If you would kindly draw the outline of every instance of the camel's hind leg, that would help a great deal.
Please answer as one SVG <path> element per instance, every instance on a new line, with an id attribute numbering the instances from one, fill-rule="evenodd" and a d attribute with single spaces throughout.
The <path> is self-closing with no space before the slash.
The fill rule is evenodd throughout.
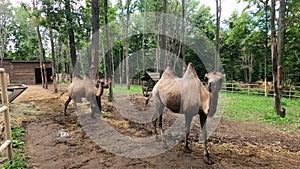
<path id="1" fill-rule="evenodd" d="M 156 107 L 156 111 L 153 115 L 152 118 L 153 130 L 153 134 L 157 135 L 158 134 L 157 131 L 157 121 L 159 121 L 159 128 L 162 129 L 162 119 L 161 121 L 162 117 L 162 113 L 164 108 L 165 107 L 160 106 Z"/>
<path id="2" fill-rule="evenodd" d="M 192 117 L 185 115 L 185 144 L 184 151 L 188 153 L 191 153 L 192 151 L 189 147 L 188 136 L 189 138 L 190 130 L 191 122 L 193 117 Z"/>
<path id="3" fill-rule="evenodd" d="M 159 127 L 161 136 L 161 140 L 163 144 L 163 148 L 168 148 L 168 146 L 166 140 L 164 138 L 163 131 L 162 122 L 162 118 L 163 114 L 160 114 L 159 117 L 158 122 L 159 120 Z"/>
<path id="4" fill-rule="evenodd" d="M 95 98 L 91 96 L 88 98 L 88 99 L 90 103 L 91 109 L 91 117 L 94 118 L 95 118 L 95 112 L 100 112 L 98 111 L 102 112 L 98 109 L 99 107 L 99 105 L 96 100 L 97 99 L 95 96 Z"/>
<path id="5" fill-rule="evenodd" d="M 162 141 L 164 140 L 163 137 L 162 121 L 162 117 L 164 108 L 164 105 L 160 104 L 156 104 L 156 111 L 153 116 L 152 118 L 153 124 L 153 134 L 155 134 L 156 138 L 158 138 L 157 135 L 158 135 L 157 128 L 157 120 L 159 124 L 158 125 L 160 132 L 160 133 L 162 137 Z"/>
<path id="6" fill-rule="evenodd" d="M 64 114 L 66 117 L 67 113 L 66 115 L 67 108 L 72 99 L 70 96 L 66 102 L 65 103 Z"/>

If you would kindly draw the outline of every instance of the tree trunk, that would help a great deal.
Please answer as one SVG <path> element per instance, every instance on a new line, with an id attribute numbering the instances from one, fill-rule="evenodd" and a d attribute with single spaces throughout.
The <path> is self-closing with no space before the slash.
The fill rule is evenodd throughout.
<path id="1" fill-rule="evenodd" d="M 55 50 L 53 36 L 53 32 L 52 28 L 49 29 L 50 39 L 51 47 L 52 63 L 52 77 L 54 89 L 54 93 L 57 93 L 58 92 L 56 80 L 56 59 Z"/>
<path id="2" fill-rule="evenodd" d="M 76 71 L 75 67 L 77 59 L 76 52 L 75 36 L 74 31 L 72 27 L 73 23 L 71 15 L 71 0 L 66 0 L 65 2 L 66 16 L 67 22 L 69 26 L 67 27 L 69 40 L 70 54 L 72 65 L 73 70 L 75 75 L 79 74 L 79 70 L 77 69 Z"/>
<path id="3" fill-rule="evenodd" d="M 104 79 L 107 79 L 107 75 L 106 62 L 106 58 L 104 48 L 104 43 L 105 42 L 101 43 L 102 47 L 103 62 L 103 67 L 104 71 L 103 69 L 104 73 Z"/>
<path id="4" fill-rule="evenodd" d="M 159 72 L 160 68 L 160 49 L 161 51 L 159 43 L 160 39 L 159 33 L 159 29 L 157 29 L 158 34 L 157 35 L 156 50 L 155 48 L 156 54 L 155 53 L 156 57 L 155 56 L 156 60 L 156 72 Z"/>
<path id="5" fill-rule="evenodd" d="M 99 30 L 100 26 L 99 9 L 99 0 L 92 0 L 92 47 L 90 65 L 91 65 L 90 70 L 91 68 L 90 76 L 92 79 L 96 79 L 98 78 L 99 52 Z"/>
<path id="6" fill-rule="evenodd" d="M 268 32 L 269 31 L 268 24 L 268 4 L 269 0 L 266 0 L 265 5 L 264 3 L 265 13 L 265 49 L 264 64 L 264 74 L 265 90 L 265 94 L 266 98 L 268 95 L 267 80 L 267 61 L 268 49 L 269 51 L 268 46 L 268 39 L 269 41 L 268 35 L 269 37 Z"/>
<path id="7" fill-rule="evenodd" d="M 41 73 L 42 85 L 44 89 L 45 87 L 45 79 L 44 74 L 43 63 L 43 59 L 44 51 L 42 41 L 40 32 L 39 27 L 40 26 L 36 26 L 37 35 L 38 39 L 39 46 L 40 56 L 40 69 Z"/>
<path id="8" fill-rule="evenodd" d="M 182 33 L 181 37 L 182 35 L 181 50 L 183 63 L 182 70 L 182 76 L 184 72 L 186 68 L 185 69 L 186 63 L 185 48 L 185 0 L 182 0 Z"/>
<path id="9" fill-rule="evenodd" d="M 281 107 L 281 95 L 280 90 L 278 86 L 278 67 L 277 63 L 278 59 L 277 52 L 276 39 L 275 20 L 275 0 L 271 0 L 271 18 L 270 22 L 271 30 L 271 36 L 272 42 L 271 46 L 272 64 L 273 83 L 274 89 L 274 104 L 277 115 L 280 115 L 281 117 L 285 117 L 285 108 Z"/>
<path id="10" fill-rule="evenodd" d="M 285 32 L 285 18 L 286 4 L 285 0 L 279 0 L 280 2 L 279 16 L 278 31 L 278 49 L 277 47 L 278 55 L 277 65 L 278 77 L 278 85 L 280 89 L 282 88 L 283 72 L 283 62 L 284 50 L 285 44 L 284 46 Z"/>
<path id="11" fill-rule="evenodd" d="M 215 65 L 214 69 L 215 71 L 219 71 L 219 63 L 220 53 L 220 49 L 219 44 L 220 46 L 219 38 L 220 26 L 221 10 L 221 0 L 216 0 L 216 46 L 215 61 Z"/>
<path id="12" fill-rule="evenodd" d="M 122 78 L 123 64 L 122 60 L 123 58 L 123 50 L 122 50 L 120 51 L 119 52 L 119 84 L 122 85 Z"/>
<path id="13" fill-rule="evenodd" d="M 62 72 L 62 82 L 65 83 L 66 83 L 66 74 L 65 59 L 65 50 L 63 46 L 63 44 L 61 44 L 61 56 L 62 62 L 61 60 Z"/>
<path id="14" fill-rule="evenodd" d="M 114 57 L 111 54 L 109 33 L 108 22 L 108 1 L 106 0 L 104 0 L 104 7 L 105 13 L 104 11 L 105 19 L 105 29 L 106 37 L 107 53 L 107 57 L 108 61 L 107 63 L 109 72 L 108 70 L 108 76 L 111 81 L 112 82 L 113 82 L 113 68 L 112 66 L 113 62 L 112 64 L 113 59 L 110 57 Z M 109 95 L 108 99 L 109 101 L 113 101 L 113 90 L 112 86 L 110 86 L 109 89 Z M 112 83 L 110 83 L 108 84 L 112 85 Z"/>
<path id="15" fill-rule="evenodd" d="M 40 57 L 40 68 L 41 74 L 42 84 L 43 88 L 47 88 L 48 87 L 47 85 L 47 81 L 46 83 L 47 78 L 45 78 L 44 64 L 45 55 L 43 46 L 42 39 L 40 32 L 39 26 L 35 23 L 36 24 L 35 26 L 37 34 L 38 41 L 39 45 Z M 32 2 L 33 7 L 33 11 L 36 11 L 37 9 L 36 5 L 36 1 L 34 0 Z"/>
<path id="16" fill-rule="evenodd" d="M 147 1 L 145 0 L 144 1 L 144 7 L 143 22 L 143 28 L 142 43 L 142 63 L 143 75 L 145 72 L 145 56 L 144 45 L 145 41 L 144 43 L 145 39 L 145 27 L 146 27 L 145 23 L 146 17 Z"/>
<path id="17" fill-rule="evenodd" d="M 161 38 L 162 46 L 162 50 L 160 50 L 161 54 L 160 57 L 161 55 L 164 59 L 164 69 L 165 69 L 168 63 L 168 57 L 166 51 L 167 53 L 167 37 L 166 32 L 167 26 L 166 21 L 167 23 L 166 19 L 167 9 L 167 0 L 164 0 L 163 3 L 163 14 L 162 33 Z"/>
<path id="18" fill-rule="evenodd" d="M 129 40 L 128 33 L 129 21 L 130 15 L 129 17 L 130 12 L 129 10 L 130 4 L 130 0 L 127 0 L 126 5 L 126 11 L 127 9 L 126 16 L 126 21 L 125 36 L 125 49 L 126 65 L 126 79 L 127 89 L 130 90 L 130 86 L 129 71 L 129 65 L 128 61 L 129 53 L 128 49 L 129 45 Z"/>
<path id="19" fill-rule="evenodd" d="M 72 80 L 72 76 L 74 73 L 74 71 L 71 58 L 70 47 L 69 43 L 68 43 L 66 51 L 66 60 L 68 60 L 69 73 L 71 77 L 71 81 Z"/>

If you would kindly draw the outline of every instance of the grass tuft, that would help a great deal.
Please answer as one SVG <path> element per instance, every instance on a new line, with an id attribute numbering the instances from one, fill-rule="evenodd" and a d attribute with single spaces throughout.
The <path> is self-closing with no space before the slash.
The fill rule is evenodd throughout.
<path id="1" fill-rule="evenodd" d="M 12 126 L 12 136 L 13 142 L 12 140 L 13 150 L 13 159 L 11 162 L 7 161 L 1 166 L 1 169 L 11 169 L 22 168 L 26 168 L 26 164 L 27 160 L 26 155 L 24 148 L 24 138 L 25 132 L 24 128 L 14 126 L 13 128 Z"/>

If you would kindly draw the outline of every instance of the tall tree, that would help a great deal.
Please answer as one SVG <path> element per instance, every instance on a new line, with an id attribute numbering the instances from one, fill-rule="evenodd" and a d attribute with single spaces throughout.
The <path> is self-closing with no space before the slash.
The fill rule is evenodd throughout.
<path id="1" fill-rule="evenodd" d="M 72 65 L 73 70 L 75 75 L 79 73 L 80 72 L 75 72 L 79 70 L 76 70 L 75 67 L 77 59 L 76 50 L 75 35 L 73 26 L 73 22 L 71 8 L 71 0 L 66 0 L 65 2 L 66 18 L 68 25 L 67 27 L 69 40 L 70 53 Z"/>
<path id="2" fill-rule="evenodd" d="M 54 89 L 54 93 L 57 93 L 58 92 L 56 80 L 56 60 L 55 47 L 53 37 L 53 32 L 52 28 L 49 28 L 49 32 L 50 40 L 51 47 L 52 63 L 52 77 Z"/>
<path id="3" fill-rule="evenodd" d="M 144 0 L 144 6 L 143 21 L 143 30 L 142 34 L 143 32 L 142 39 L 142 61 L 143 69 L 142 67 L 143 71 L 143 75 L 145 72 L 145 53 L 144 49 L 145 43 L 145 30 L 146 24 L 145 26 L 146 19 L 147 3 L 147 2 L 148 1 Z"/>
<path id="4" fill-rule="evenodd" d="M 283 70 L 283 60 L 284 56 L 285 38 L 285 24 L 286 6 L 286 0 L 279 0 L 280 4 L 279 10 L 279 14 L 278 31 L 278 46 L 277 50 L 278 54 L 277 66 L 278 76 L 278 84 L 279 88 L 282 88 Z"/>
<path id="5" fill-rule="evenodd" d="M 267 56 L 269 52 L 268 45 L 269 38 L 268 35 L 268 29 L 269 31 L 268 22 L 268 8 L 269 0 L 266 0 L 264 3 L 265 20 L 265 47 L 264 64 L 264 76 L 265 90 L 265 94 L 266 98 L 268 96 L 267 81 Z"/>
<path id="6" fill-rule="evenodd" d="M 100 18 L 99 16 L 100 14 L 99 0 L 92 0 L 92 50 L 90 63 L 91 67 L 90 77 L 92 78 L 96 78 L 98 73 L 99 61 L 99 34 L 100 22 Z"/>
<path id="7" fill-rule="evenodd" d="M 126 18 L 125 35 L 125 49 L 126 65 L 126 79 L 127 89 L 130 90 L 130 86 L 129 71 L 129 63 L 128 59 L 129 55 L 129 41 L 128 32 L 129 26 L 130 12 L 130 8 L 129 10 L 130 6 L 131 0 L 127 0 L 126 3 Z"/>
<path id="8" fill-rule="evenodd" d="M 34 21 L 36 28 L 37 36 L 39 45 L 40 55 L 40 67 L 42 82 L 43 88 L 48 88 L 47 79 L 47 74 L 45 66 L 45 52 L 42 41 L 42 37 L 40 32 L 40 28 L 38 24 L 38 17 L 34 16 L 33 19 L 34 17 Z M 37 11 L 36 2 L 35 0 L 32 1 L 33 8 L 33 12 L 36 14 Z"/>
<path id="9" fill-rule="evenodd" d="M 114 70 L 113 61 L 113 56 L 111 52 L 112 51 L 110 45 L 109 31 L 108 12 L 108 0 L 104 0 L 104 7 L 105 13 L 104 11 L 105 19 L 105 27 L 106 41 L 107 51 L 107 56 L 106 56 L 109 60 L 108 64 L 108 68 L 109 72 L 108 73 L 109 78 L 113 83 L 113 68 Z M 109 96 L 108 100 L 111 101 L 113 100 L 113 90 L 112 86 L 110 86 L 109 89 Z M 109 84 L 111 85 L 111 83 Z"/>
<path id="10" fill-rule="evenodd" d="M 11 9 L 11 5 L 9 1 L 3 0 L 1 0 L 0 3 L 0 50 L 1 64 L 2 66 L 2 61 L 4 57 L 6 52 L 6 48 L 9 41 L 9 32 L 12 26 L 13 20 L 13 14 Z"/>
<path id="11" fill-rule="evenodd" d="M 215 32 L 216 36 L 216 47 L 215 60 L 215 64 L 214 62 L 215 68 L 213 68 L 217 71 L 219 70 L 219 66 L 220 50 L 220 42 L 219 38 L 220 30 L 220 26 L 221 10 L 221 0 L 216 0 L 216 34 Z"/>
<path id="12" fill-rule="evenodd" d="M 276 34 L 275 23 L 276 0 L 271 0 L 271 14 L 270 18 L 271 34 L 271 45 L 272 63 L 272 71 L 273 77 L 274 95 L 274 106 L 277 114 L 281 116 L 281 117 L 285 117 L 285 108 L 282 107 L 281 102 L 281 96 L 280 89 L 278 85 L 279 78 L 278 73 L 279 75 L 278 68 L 278 54 L 277 47 L 281 47 L 279 46 L 277 46 Z M 282 7 L 283 8 L 282 4 L 280 4 L 280 11 Z M 282 25 L 281 26 L 279 22 L 279 27 L 283 26 Z M 280 33 L 277 35 L 281 37 Z"/>
<path id="13" fill-rule="evenodd" d="M 163 3 L 163 15 L 162 20 L 163 18 L 162 25 L 162 34 L 160 39 L 161 39 L 162 46 L 161 55 L 159 55 L 164 57 L 164 69 L 165 69 L 168 63 L 168 56 L 166 52 L 167 52 L 167 34 L 166 36 L 167 26 L 167 0 L 164 0 Z"/>
<path id="14" fill-rule="evenodd" d="M 182 28 L 181 32 L 182 30 L 181 34 L 182 38 L 181 47 L 182 59 L 183 61 L 182 72 L 186 71 L 185 70 L 186 60 L 185 56 L 186 58 L 185 51 L 185 0 L 182 0 L 182 23 L 180 24 L 182 24 L 181 28 L 182 26 L 181 30 Z"/>

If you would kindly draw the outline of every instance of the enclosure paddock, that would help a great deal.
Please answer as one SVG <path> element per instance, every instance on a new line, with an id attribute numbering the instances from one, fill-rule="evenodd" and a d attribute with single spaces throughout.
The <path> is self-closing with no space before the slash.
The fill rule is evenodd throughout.
<path id="1" fill-rule="evenodd" d="M 61 93 L 53 94 L 53 88 L 43 89 L 41 85 L 28 85 L 28 89 L 23 92 L 10 106 L 11 118 L 22 120 L 22 124 L 25 130 L 25 145 L 24 149 L 27 154 L 27 162 L 28 168 L 120 168 L 124 169 L 141 168 L 163 168 L 168 169 L 177 168 L 181 169 L 190 168 L 217 168 L 295 168 L 300 165 L 300 144 L 299 146 L 300 133 L 299 129 L 292 133 L 281 130 L 268 123 L 264 123 L 256 121 L 236 121 L 223 118 L 215 131 L 209 139 L 209 150 L 214 164 L 209 166 L 204 163 L 202 159 L 203 146 L 199 142 L 199 118 L 196 118 L 195 124 L 192 129 L 190 137 L 191 141 L 191 147 L 194 152 L 190 154 L 182 152 L 184 144 L 181 142 L 170 150 L 162 154 L 147 158 L 138 158 L 132 159 L 116 155 L 107 151 L 95 143 L 82 127 L 83 126 L 79 121 L 75 110 L 71 107 L 69 116 L 63 116 L 65 97 L 57 99 L 57 96 Z M 129 138 L 138 137 L 152 137 L 152 123 L 136 123 L 127 119 L 121 115 L 113 104 L 107 101 L 107 92 L 102 99 L 103 106 L 104 118 L 111 126 Z M 145 97 L 141 95 L 132 95 L 132 104 L 127 104 L 134 109 L 143 110 L 140 106 L 145 102 Z M 164 117 L 164 128 L 167 129 L 174 121 L 173 116 L 168 115 Z M 61 92 L 67 88 L 67 84 L 61 84 L 57 87 Z M 90 119 L 88 112 L 86 117 Z M 114 143 L 110 140 L 109 144 Z M 165 112 L 170 114 L 174 113 Z"/>

